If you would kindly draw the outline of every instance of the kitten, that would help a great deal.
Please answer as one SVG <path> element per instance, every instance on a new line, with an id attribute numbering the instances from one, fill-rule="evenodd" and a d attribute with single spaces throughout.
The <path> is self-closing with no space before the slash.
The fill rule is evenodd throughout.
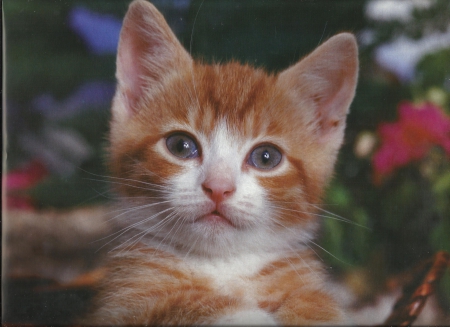
<path id="1" fill-rule="evenodd" d="M 334 36 L 301 61 L 276 76 L 235 62 L 222 65 L 207 65 L 194 61 L 177 40 L 162 16 L 152 4 L 138 0 L 131 4 L 124 20 L 117 56 L 117 91 L 113 102 L 110 138 L 110 166 L 123 211 L 116 216 L 123 228 L 117 236 L 127 236 L 108 261 L 109 272 L 95 301 L 95 308 L 85 321 L 90 324 L 111 325 L 161 325 L 170 324 L 185 325 L 200 324 L 305 325 L 346 323 L 346 316 L 327 288 L 322 267 L 308 245 L 318 226 L 317 211 L 325 184 L 332 174 L 334 162 L 343 139 L 346 116 L 355 91 L 358 70 L 357 47 L 354 36 L 345 33 Z"/>

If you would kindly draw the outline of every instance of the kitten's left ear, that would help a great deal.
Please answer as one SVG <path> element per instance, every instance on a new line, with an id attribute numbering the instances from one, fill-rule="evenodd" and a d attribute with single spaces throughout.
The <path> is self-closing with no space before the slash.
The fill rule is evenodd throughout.
<path id="1" fill-rule="evenodd" d="M 358 72 L 358 54 L 357 45 L 354 35 L 347 33 L 342 33 L 331 38 L 298 63 L 279 74 L 278 82 L 279 86 L 288 91 L 296 104 L 302 110 L 302 114 L 307 114 L 310 122 L 317 127 L 315 131 L 320 143 L 337 151 L 342 142 L 345 126 L 345 119 L 355 92 Z"/>
<path id="2" fill-rule="evenodd" d="M 119 41 L 117 59 L 117 70 L 116 75 L 118 83 L 118 88 L 113 113 L 116 118 L 126 117 L 136 112 L 141 100 L 151 96 L 164 88 L 164 83 L 170 75 L 187 68 L 192 64 L 192 59 L 175 36 L 161 14 L 151 3 L 141 0 L 136 0 L 131 3 L 124 19 Z"/>

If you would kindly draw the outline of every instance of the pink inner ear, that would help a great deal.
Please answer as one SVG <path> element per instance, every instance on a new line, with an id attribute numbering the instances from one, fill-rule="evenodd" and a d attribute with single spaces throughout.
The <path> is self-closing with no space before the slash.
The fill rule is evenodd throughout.
<path id="1" fill-rule="evenodd" d="M 133 42 L 134 37 L 130 35 L 125 35 L 129 33 L 123 33 L 125 34 L 121 41 L 117 59 L 117 77 L 119 84 L 120 91 L 125 99 L 127 114 L 131 114 L 135 112 L 137 103 L 143 94 L 143 86 L 142 78 L 143 70 L 140 66 L 140 57 L 141 55 Z"/>
<path id="2" fill-rule="evenodd" d="M 330 81 L 335 84 L 330 89 L 317 103 L 317 118 L 319 119 L 319 123 L 321 127 L 321 134 L 324 136 L 335 131 L 338 127 L 344 125 L 350 102 L 353 96 L 353 87 L 349 86 L 350 82 L 340 77 Z M 334 74 L 340 74 L 343 72 L 334 72 Z"/>

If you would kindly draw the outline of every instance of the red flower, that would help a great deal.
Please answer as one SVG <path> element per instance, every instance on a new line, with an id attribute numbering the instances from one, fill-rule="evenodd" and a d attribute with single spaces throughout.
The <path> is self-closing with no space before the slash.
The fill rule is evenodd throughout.
<path id="1" fill-rule="evenodd" d="M 373 165 L 376 178 L 377 179 L 394 171 L 395 169 L 403 166 L 414 160 L 418 160 L 424 157 L 432 146 L 439 145 L 450 155 L 450 120 L 440 108 L 430 103 L 425 103 L 418 107 L 414 107 L 412 103 L 405 102 L 399 105 L 399 121 L 392 123 L 386 123 L 380 124 L 378 131 L 381 141 L 381 146 L 374 155 L 373 160 Z"/>
<path id="2" fill-rule="evenodd" d="M 36 160 L 29 163 L 25 166 L 21 168 L 10 171 L 6 175 L 7 204 L 7 208 L 27 209 L 28 210 L 34 209 L 33 200 L 23 191 L 25 191 L 38 183 L 49 174 L 48 173 L 44 165 Z"/>

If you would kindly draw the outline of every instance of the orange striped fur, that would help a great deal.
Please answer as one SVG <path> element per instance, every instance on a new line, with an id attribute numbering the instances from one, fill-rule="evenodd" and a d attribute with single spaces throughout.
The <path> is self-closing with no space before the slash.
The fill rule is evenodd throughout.
<path id="1" fill-rule="evenodd" d="M 305 325 L 346 323 L 345 315 L 327 287 L 321 264 L 308 249 L 318 225 L 318 206 L 325 186 L 332 173 L 335 160 L 343 138 L 346 116 L 355 91 L 358 69 L 357 48 L 354 36 L 344 33 L 333 37 L 295 65 L 276 75 L 234 62 L 221 65 L 207 65 L 194 61 L 179 43 L 159 12 L 149 2 L 138 0 L 131 4 L 123 24 L 117 58 L 117 91 L 113 102 L 110 141 L 111 181 L 118 195 L 120 209 L 115 218 L 121 228 L 114 236 L 119 244 L 108 260 L 108 274 L 101 287 L 91 314 L 83 321 L 89 324 L 149 325 L 236 324 L 269 325 Z"/>

